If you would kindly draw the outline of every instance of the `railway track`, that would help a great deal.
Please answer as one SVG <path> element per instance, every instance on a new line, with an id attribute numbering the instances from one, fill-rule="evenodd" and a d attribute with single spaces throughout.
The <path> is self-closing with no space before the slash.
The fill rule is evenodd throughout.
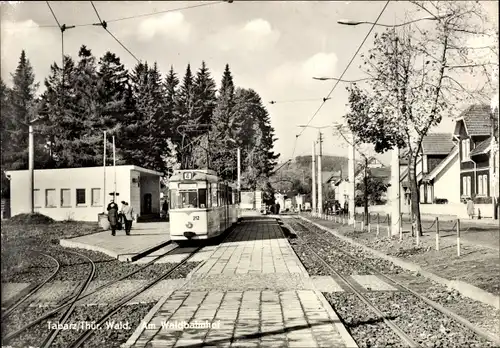
<path id="1" fill-rule="evenodd" d="M 144 270 L 163 258 L 178 250 L 180 246 L 178 246 L 146 263 L 139 268 L 122 276 L 112 281 L 106 283 L 98 287 L 92 291 L 82 296 L 81 296 L 83 292 L 77 295 L 72 295 L 58 306 L 39 317 L 27 323 L 15 331 L 4 336 L 3 341 L 5 343 L 19 336 L 33 327 L 54 316 L 62 310 L 74 303 L 79 302 L 102 290 L 107 288 L 136 274 Z"/>
<path id="2" fill-rule="evenodd" d="M 64 325 L 68 321 L 76 306 L 76 303 L 78 299 L 87 289 L 95 275 L 96 267 L 95 263 L 87 256 L 77 252 L 71 251 L 65 251 L 65 252 L 76 255 L 86 260 L 86 261 L 90 266 L 90 271 L 87 277 L 84 281 L 80 288 L 77 290 L 76 294 L 72 299 L 68 301 L 69 306 L 58 321 L 59 324 Z M 61 328 L 53 329 L 50 334 L 46 337 L 41 346 L 45 348 L 49 348 L 60 332 Z"/>
<path id="3" fill-rule="evenodd" d="M 108 311 L 95 322 L 95 326 L 98 327 L 102 326 L 108 319 L 116 313 L 131 300 L 140 294 L 152 287 L 188 262 L 197 252 L 203 248 L 203 245 L 195 248 L 192 252 L 179 263 L 167 272 L 149 282 L 145 285 L 139 288 L 134 290 L 121 298 L 111 305 L 112 308 Z M 68 348 L 77 348 L 82 346 L 91 336 L 95 332 L 95 328 L 91 328 L 86 330 L 74 341 L 68 345 Z"/>
<path id="4" fill-rule="evenodd" d="M 55 262 L 56 266 L 54 271 L 43 281 L 38 284 L 27 294 L 7 308 L 2 312 L 1 320 L 2 322 L 11 315 L 11 313 L 15 310 L 22 304 L 30 298 L 40 289 L 52 279 L 54 278 L 59 271 L 61 266 L 58 260 L 51 256 L 42 252 L 34 250 L 30 250 L 31 252 L 40 254 L 50 259 Z"/>
<path id="5" fill-rule="evenodd" d="M 400 304 L 386 303 L 397 298 L 391 295 L 386 298 L 377 298 L 376 293 L 365 294 L 344 274 L 349 273 L 348 263 L 360 265 L 351 269 L 361 269 L 363 273 L 369 273 L 378 277 L 391 285 L 395 285 L 401 295 L 410 296 L 420 302 L 421 309 L 424 305 L 431 308 L 422 309 L 422 313 L 429 313 L 429 310 L 434 311 L 435 317 L 431 319 L 439 324 L 439 319 L 445 317 L 461 327 L 464 331 L 471 330 L 470 335 L 464 333 L 464 337 L 468 337 L 472 341 L 463 343 L 469 346 L 481 346 L 485 343 L 493 344 L 500 347 L 500 339 L 482 330 L 464 318 L 450 311 L 444 307 L 411 289 L 397 280 L 379 271 L 361 259 L 339 248 L 312 228 L 307 227 L 301 222 L 294 220 L 284 226 L 296 232 L 295 236 L 305 248 L 334 278 L 339 279 L 346 285 L 350 292 L 360 300 L 399 337 L 405 346 L 416 347 L 424 343 L 415 330 L 413 323 L 405 323 L 405 319 L 396 317 L 388 318 L 388 314 L 383 312 L 380 308 L 388 309 L 392 305 L 400 306 Z M 439 325 L 435 325 L 435 330 L 441 331 L 441 336 L 449 334 L 451 340 L 458 339 L 454 333 L 445 332 Z M 325 247 L 335 255 L 325 260 L 325 256 L 320 254 L 315 250 L 326 250 Z M 308 234 L 314 234 L 316 241 L 308 238 Z M 399 302 L 404 302 L 406 297 L 398 297 Z M 310 239 L 311 243 L 307 242 L 303 237 Z M 302 261 L 304 255 L 297 255 Z M 418 308 L 414 315 L 418 316 Z M 442 346 L 441 343 L 432 346 Z M 405 326 L 404 330 L 399 326 Z M 395 320 L 400 324 L 396 325 Z M 282 224 L 284 222 L 277 220 Z"/>

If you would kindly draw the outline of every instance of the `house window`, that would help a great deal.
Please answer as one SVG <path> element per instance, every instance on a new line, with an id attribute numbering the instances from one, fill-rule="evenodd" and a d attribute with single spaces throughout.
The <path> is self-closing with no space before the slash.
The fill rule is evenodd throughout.
<path id="1" fill-rule="evenodd" d="M 471 177 L 469 176 L 464 176 L 462 179 L 462 195 L 470 197 L 471 195 Z"/>
<path id="2" fill-rule="evenodd" d="M 470 139 L 464 139 L 466 140 L 462 140 L 462 161 L 466 161 L 469 160 L 470 148 Z"/>
<path id="3" fill-rule="evenodd" d="M 91 192 L 92 206 L 100 206 L 101 190 L 100 188 L 92 188 Z"/>
<path id="4" fill-rule="evenodd" d="M 40 190 L 38 189 L 34 189 L 34 207 L 37 208 L 41 208 L 42 206 Z"/>
<path id="5" fill-rule="evenodd" d="M 71 207 L 70 194 L 70 189 L 61 189 L 61 207 Z"/>
<path id="6" fill-rule="evenodd" d="M 45 199 L 46 207 L 56 207 L 56 190 L 54 189 L 46 189 L 45 194 Z"/>
<path id="7" fill-rule="evenodd" d="M 84 189 L 76 189 L 76 204 L 77 206 L 81 206 L 86 204 L 86 190 Z"/>
<path id="8" fill-rule="evenodd" d="M 488 182 L 487 180 L 488 176 L 486 175 L 479 175 L 478 178 L 478 194 L 484 196 L 486 196 L 488 192 Z"/>

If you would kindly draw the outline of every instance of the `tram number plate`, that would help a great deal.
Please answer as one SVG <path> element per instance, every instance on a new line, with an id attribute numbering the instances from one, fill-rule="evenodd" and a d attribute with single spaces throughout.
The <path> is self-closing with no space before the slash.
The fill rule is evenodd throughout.
<path id="1" fill-rule="evenodd" d="M 195 221 L 199 220 L 199 216 L 193 216 L 193 221 Z"/>

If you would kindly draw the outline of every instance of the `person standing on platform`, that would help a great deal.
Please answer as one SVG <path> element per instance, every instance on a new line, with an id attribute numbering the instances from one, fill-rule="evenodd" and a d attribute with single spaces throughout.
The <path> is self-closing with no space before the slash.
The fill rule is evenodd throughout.
<path id="1" fill-rule="evenodd" d="M 276 205 L 276 214 L 279 215 L 280 211 L 280 206 L 279 201 Z"/>
<path id="2" fill-rule="evenodd" d="M 467 214 L 468 214 L 470 219 L 473 219 L 474 217 L 474 203 L 472 199 L 470 197 L 467 202 Z"/>
<path id="3" fill-rule="evenodd" d="M 108 212 L 108 219 L 112 233 L 112 236 L 115 236 L 118 223 L 118 205 L 112 201 L 108 206 L 107 208 Z"/>
<path id="4" fill-rule="evenodd" d="M 134 218 L 133 214 L 134 214 L 133 208 L 127 203 L 129 202 L 124 202 L 125 204 L 123 210 L 122 208 L 122 213 L 125 220 L 125 227 L 126 235 L 130 235 L 131 225 L 132 227 L 132 222 Z"/>

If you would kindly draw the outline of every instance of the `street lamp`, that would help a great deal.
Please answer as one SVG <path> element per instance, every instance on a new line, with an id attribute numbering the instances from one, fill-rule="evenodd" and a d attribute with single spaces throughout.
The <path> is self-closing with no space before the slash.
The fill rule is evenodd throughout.
<path id="1" fill-rule="evenodd" d="M 46 118 L 39 116 L 28 122 L 29 134 L 28 146 L 29 158 L 29 183 L 30 201 L 29 199 L 30 205 L 30 211 L 33 215 L 34 211 L 34 144 L 33 125 Z"/>
<path id="2" fill-rule="evenodd" d="M 380 26 L 384 27 L 388 27 L 392 28 L 404 26 L 413 23 L 425 20 L 440 20 L 448 17 L 452 15 L 453 14 L 444 14 L 446 15 L 436 16 L 429 16 L 421 18 L 407 22 L 399 24 L 391 25 L 382 24 L 366 21 L 356 21 L 344 19 L 338 20 L 337 23 L 340 24 L 344 25 L 353 26 L 364 24 L 368 24 Z"/>

